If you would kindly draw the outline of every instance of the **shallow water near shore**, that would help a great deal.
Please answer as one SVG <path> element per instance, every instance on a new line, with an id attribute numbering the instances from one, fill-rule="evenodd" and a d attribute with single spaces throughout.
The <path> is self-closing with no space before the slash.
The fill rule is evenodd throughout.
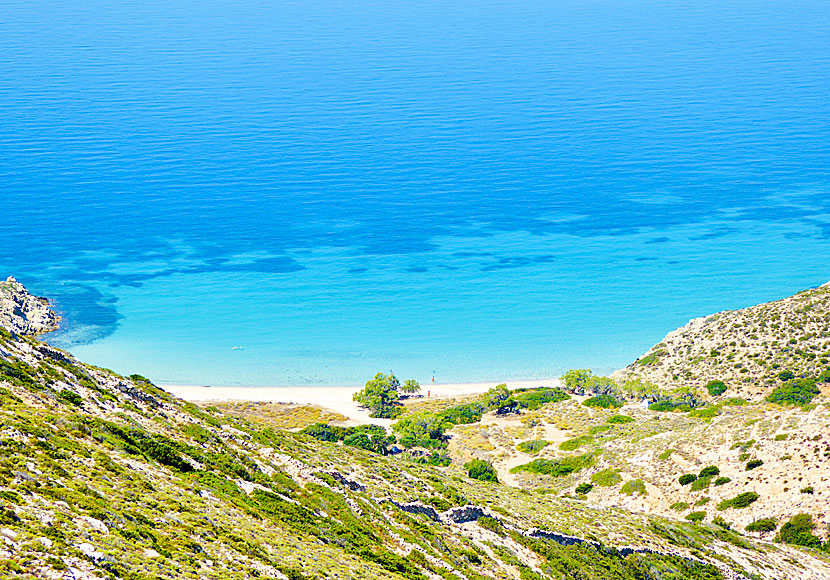
<path id="1" fill-rule="evenodd" d="M 0 184 L 0 273 L 14 275 L 34 292 L 56 298 L 65 329 L 48 339 L 90 362 L 169 383 L 231 385 L 358 385 L 380 370 L 427 381 L 466 382 L 555 377 L 571 366 L 606 372 L 624 365 L 689 318 L 778 298 L 830 280 L 830 5 L 816 1 L 779 5 L 702 2 L 567 5 L 547 2 L 426 3 L 228 2 L 206 6 L 185 0 L 166 2 L 85 3 L 83 8 L 40 2 L 4 2 L 0 58 Z"/>

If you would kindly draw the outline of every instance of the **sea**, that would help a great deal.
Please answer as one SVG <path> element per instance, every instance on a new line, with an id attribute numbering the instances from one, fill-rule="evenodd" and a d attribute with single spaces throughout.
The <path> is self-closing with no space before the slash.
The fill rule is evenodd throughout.
<path id="1" fill-rule="evenodd" d="M 555 378 L 571 367 L 605 373 L 624 366 L 688 319 L 775 299 L 830 281 L 830 3 L 825 0 L 581 0 L 302 0 L 83 0 L 0 0 L 0 276 L 13 275 L 36 294 L 50 296 L 62 316 L 62 329 L 45 339 L 88 362 L 166 384 L 266 386 L 360 385 L 380 370 L 423 382 L 472 382 Z"/>

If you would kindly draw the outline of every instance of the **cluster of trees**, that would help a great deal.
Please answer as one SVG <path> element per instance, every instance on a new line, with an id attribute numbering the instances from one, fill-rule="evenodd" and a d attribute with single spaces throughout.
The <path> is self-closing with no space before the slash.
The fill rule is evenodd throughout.
<path id="1" fill-rule="evenodd" d="M 402 412 L 400 399 L 418 393 L 421 387 L 417 380 L 406 380 L 401 383 L 391 370 L 388 375 L 378 373 L 366 383 L 365 387 L 353 396 L 354 400 L 364 407 L 370 410 L 369 416 L 373 418 L 397 418 Z"/>

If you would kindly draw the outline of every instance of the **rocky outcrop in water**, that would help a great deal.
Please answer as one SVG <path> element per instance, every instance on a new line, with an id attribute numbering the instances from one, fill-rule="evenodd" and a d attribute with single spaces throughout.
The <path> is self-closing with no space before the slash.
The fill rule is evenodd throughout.
<path id="1" fill-rule="evenodd" d="M 34 335 L 51 331 L 58 328 L 59 317 L 51 310 L 48 299 L 35 296 L 29 293 L 26 288 L 12 277 L 8 277 L 5 282 L 0 282 L 0 327 L 17 334 Z"/>

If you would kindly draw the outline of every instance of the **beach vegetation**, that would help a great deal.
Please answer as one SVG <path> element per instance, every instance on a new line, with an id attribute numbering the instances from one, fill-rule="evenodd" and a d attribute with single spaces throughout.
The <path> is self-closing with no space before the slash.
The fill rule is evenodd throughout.
<path id="1" fill-rule="evenodd" d="M 421 386 L 419 382 L 415 380 L 411 379 L 407 379 L 402 382 L 400 386 L 400 392 L 407 396 L 411 396 L 421 391 Z"/>
<path id="2" fill-rule="evenodd" d="M 694 474 L 684 474 L 679 477 L 678 482 L 682 485 L 690 485 L 698 479 L 698 476 Z"/>
<path id="3" fill-rule="evenodd" d="M 744 492 L 732 498 L 723 500 L 717 504 L 717 508 L 720 512 L 730 508 L 742 509 L 747 507 L 759 499 L 759 495 L 755 492 Z"/>
<path id="4" fill-rule="evenodd" d="M 640 479 L 635 479 L 626 482 L 622 486 L 620 490 L 621 493 L 627 495 L 647 495 L 647 491 L 644 482 Z"/>
<path id="5" fill-rule="evenodd" d="M 705 467 L 699 472 L 698 476 L 699 478 L 710 477 L 716 476 L 720 474 L 720 468 L 714 465 L 709 466 Z"/>
<path id="6" fill-rule="evenodd" d="M 623 402 L 608 394 L 602 394 L 593 396 L 585 400 L 582 404 L 587 407 L 604 408 L 608 409 L 611 408 L 619 408 L 623 406 Z"/>
<path id="7" fill-rule="evenodd" d="M 621 482 L 622 479 L 619 473 L 619 469 L 613 468 L 607 468 L 594 473 L 591 477 L 592 482 L 597 485 L 607 487 L 613 486 Z"/>
<path id="8" fill-rule="evenodd" d="M 353 400 L 370 411 L 369 416 L 373 418 L 395 418 L 402 413 L 399 391 L 400 383 L 396 376 L 391 371 L 389 375 L 378 373 L 368 381 L 362 390 L 354 394 Z"/>
<path id="9" fill-rule="evenodd" d="M 752 470 L 764 464 L 763 460 L 759 459 L 753 459 L 749 461 L 748 461 L 745 467 L 746 472 L 747 471 Z"/>
<path id="10" fill-rule="evenodd" d="M 706 516 L 706 511 L 693 511 L 686 515 L 685 519 L 696 523 L 700 522 L 704 520 Z"/>
<path id="11" fill-rule="evenodd" d="M 577 485 L 575 489 L 575 493 L 582 495 L 589 493 L 594 487 L 594 485 L 590 483 L 585 482 Z"/>
<path id="12" fill-rule="evenodd" d="M 579 455 L 566 457 L 559 459 L 536 459 L 526 464 L 520 465 L 511 469 L 511 473 L 516 473 L 525 472 L 560 477 L 568 475 L 589 466 L 593 463 L 593 457 L 588 455 Z"/>
<path id="13" fill-rule="evenodd" d="M 605 422 L 612 424 L 622 424 L 634 422 L 634 418 L 626 415 L 621 415 L 617 414 L 609 417 Z"/>

